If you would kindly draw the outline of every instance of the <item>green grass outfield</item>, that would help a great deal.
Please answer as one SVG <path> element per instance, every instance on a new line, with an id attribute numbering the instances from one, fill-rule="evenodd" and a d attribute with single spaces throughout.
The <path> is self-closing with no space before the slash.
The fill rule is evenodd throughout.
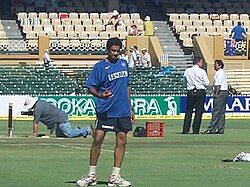
<path id="1" fill-rule="evenodd" d="M 221 159 L 231 159 L 241 151 L 250 152 L 250 127 L 249 120 L 233 120 L 229 119 L 227 123 L 225 135 L 180 135 L 183 120 L 164 120 L 166 127 L 165 138 L 136 138 L 129 134 L 126 154 L 121 172 L 123 177 L 132 181 L 134 187 L 139 187 L 218 187 L 246 187 L 250 186 L 250 163 L 242 163 L 222 162 Z M 7 121 L 0 121 L 0 187 L 66 187 L 75 186 L 75 181 L 80 177 L 88 172 L 89 149 L 92 141 L 92 138 L 58 139 L 54 137 L 47 139 L 23 137 L 32 134 L 32 128 L 31 121 L 15 121 L 15 129 L 13 134 L 13 138 L 7 138 Z M 107 186 L 106 182 L 111 172 L 113 160 L 113 150 L 115 141 L 114 134 L 109 133 L 105 140 L 98 167 L 98 182 L 97 186 Z M 80 121 L 72 121 L 73 126 L 92 123 L 92 121 L 78 122 Z M 202 132 L 207 126 L 210 120 L 203 120 Z M 48 133 L 44 125 L 40 125 L 40 133 Z M 145 125 L 145 120 L 138 120 L 135 125 Z"/>

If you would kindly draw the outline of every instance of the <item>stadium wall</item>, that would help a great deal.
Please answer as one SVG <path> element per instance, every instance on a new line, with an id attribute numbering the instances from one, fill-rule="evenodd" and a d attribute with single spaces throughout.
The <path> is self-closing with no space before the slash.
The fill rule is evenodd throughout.
<path id="1" fill-rule="evenodd" d="M 135 112 L 137 118 L 154 119 L 176 118 L 180 117 L 182 118 L 185 112 L 186 106 L 186 96 L 132 96 L 132 105 Z M 95 119 L 95 108 L 94 97 L 88 96 L 39 96 L 39 99 L 45 100 L 60 108 L 69 114 L 71 118 L 78 119 Z M 226 115 L 229 117 L 250 117 L 250 97 L 238 96 L 228 97 L 227 105 L 227 109 Z M 13 102 L 13 116 L 18 119 L 18 118 L 22 119 L 21 113 L 24 109 L 23 107 L 24 101 L 27 96 L 23 95 L 24 96 L 15 95 L 17 96 L 0 96 L 0 101 L 1 105 L 0 112 L 0 118 L 7 118 L 8 114 L 8 104 Z M 204 106 L 205 111 L 204 116 L 211 116 L 213 105 L 213 97 L 206 97 L 206 100 Z M 25 120 L 28 116 L 24 116 Z"/>

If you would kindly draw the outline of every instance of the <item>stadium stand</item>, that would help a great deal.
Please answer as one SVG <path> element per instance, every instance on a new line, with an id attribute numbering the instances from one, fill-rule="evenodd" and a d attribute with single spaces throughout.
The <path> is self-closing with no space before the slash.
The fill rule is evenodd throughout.
<path id="1" fill-rule="evenodd" d="M 54 4 L 49 0 L 45 0 L 43 5 L 35 3 L 29 4 L 23 4 L 21 0 L 12 0 L 12 14 L 15 18 L 23 38 L 16 40 L 9 38 L 0 22 L 0 52 L 4 54 L 17 53 L 38 54 L 39 36 L 48 36 L 50 39 L 49 47 L 51 54 L 65 55 L 72 54 L 104 54 L 107 39 L 111 37 L 121 37 L 125 46 L 128 33 L 128 27 L 134 24 L 138 25 L 139 29 L 143 29 L 143 22 L 142 18 L 149 14 L 153 19 L 156 29 L 155 34 L 160 40 L 165 53 L 164 56 L 171 67 L 171 71 L 164 72 L 162 68 L 155 68 L 151 69 L 141 68 L 131 70 L 131 85 L 132 93 L 137 95 L 150 94 L 168 95 L 169 94 L 184 94 L 185 90 L 182 84 L 182 79 L 183 71 L 188 67 L 192 66 L 193 40 L 193 36 L 222 36 L 228 39 L 231 28 L 240 20 L 248 32 L 250 28 L 250 23 L 248 14 L 250 5 L 247 1 L 235 3 L 228 1 L 223 1 L 213 2 L 209 0 L 203 1 L 198 1 L 191 0 L 187 1 L 181 0 L 176 1 L 168 0 L 163 0 L 159 1 L 162 6 L 155 6 L 153 1 L 149 0 L 141 3 L 141 8 L 135 4 L 126 4 L 126 1 L 121 1 L 120 6 L 121 18 L 124 22 L 124 26 L 118 26 L 116 30 L 113 25 L 106 25 L 111 16 L 112 12 L 108 12 L 104 1 L 92 0 L 75 0 L 71 1 L 61 0 L 59 4 Z M 76 63 L 75 66 L 64 66 L 63 63 L 57 61 L 56 65 L 48 70 L 43 68 L 41 60 L 36 65 L 30 66 L 12 66 L 6 65 L 0 67 L 3 74 L 0 83 L 2 85 L 1 94 L 33 94 L 37 95 L 42 94 L 69 94 L 73 93 L 75 89 L 80 89 L 82 93 L 87 94 L 83 87 L 86 77 L 92 68 L 84 63 L 82 65 Z M 240 82 L 246 85 L 247 77 L 244 75 L 250 72 L 238 70 L 241 74 L 233 74 L 230 69 L 227 72 L 231 86 L 235 87 L 243 94 L 247 94 L 249 89 L 247 85 L 243 90 Z M 241 77 L 239 81 L 234 80 L 234 76 Z M 63 88 L 62 82 L 68 85 L 72 85 Z M 17 76 L 17 82 L 11 81 Z M 247 44 L 243 43 L 242 47 L 244 48 Z M 166 19 L 163 21 L 158 21 L 162 18 Z M 7 75 L 6 70 L 10 71 Z M 49 81 L 42 79 L 43 77 Z"/>
<path id="2" fill-rule="evenodd" d="M 225 72 L 228 78 L 228 84 L 233 88 L 239 93 L 241 94 L 248 95 L 250 94 L 250 76 L 249 78 L 250 73 L 250 69 L 227 69 Z"/>
<path id="3" fill-rule="evenodd" d="M 198 36 L 222 36 L 225 38 L 230 38 L 230 33 L 233 27 L 233 26 L 237 25 L 237 21 L 241 21 L 248 34 L 249 28 L 250 30 L 250 25 L 249 16 L 246 14 L 223 14 L 219 15 L 219 19 L 215 20 L 208 16 L 204 17 L 204 14 L 180 14 L 174 13 L 168 15 L 169 17 L 170 24 L 173 25 L 173 28 L 181 41 L 183 41 L 183 45 L 187 47 L 191 47 L 193 46 L 191 40 L 193 35 Z"/>
<path id="4" fill-rule="evenodd" d="M 75 82 L 67 76 L 56 69 L 52 68 L 47 69 L 42 66 L 27 66 L 7 65 L 3 65 L 5 66 L 0 66 L 0 70 L 1 74 L 0 83 L 1 86 L 0 91 L 1 94 L 21 94 L 44 95 L 52 95 L 59 94 L 66 95 L 70 94 L 74 92 Z"/>
<path id="5" fill-rule="evenodd" d="M 163 95 L 178 94 L 180 95 L 185 93 L 185 88 L 182 81 L 183 71 L 179 71 L 178 69 L 174 68 L 170 71 L 163 71 L 163 67 L 162 69 L 158 68 L 149 69 L 145 68 L 137 68 L 135 69 L 131 69 L 131 78 L 130 82 L 131 92 L 134 95 Z M 80 88 L 80 93 L 86 93 L 84 86 L 86 82 L 86 78 L 89 73 L 91 69 L 88 67 L 86 67 L 82 69 L 82 68 L 75 71 L 75 75 L 78 85 L 79 90 Z"/>
<path id="6" fill-rule="evenodd" d="M 125 18 L 124 19 L 125 26 L 119 26 L 116 31 L 113 25 L 106 25 L 108 18 L 109 14 L 107 13 L 69 13 L 49 13 L 49 15 L 42 13 L 44 14 L 32 12 L 28 13 L 22 12 L 17 13 L 17 19 L 20 24 L 21 30 L 24 37 L 27 41 L 36 39 L 40 36 L 49 36 L 53 42 L 63 43 L 62 47 L 72 48 L 71 40 L 74 40 L 74 44 L 74 49 L 69 51 L 88 51 L 88 49 L 82 50 L 82 40 L 93 40 L 92 45 L 89 49 L 91 51 L 98 51 L 103 52 L 104 50 L 102 43 L 106 42 L 107 38 L 112 37 L 118 37 L 124 40 L 128 34 L 128 27 L 132 24 L 136 24 L 140 30 L 143 30 L 143 22 L 141 19 L 139 14 L 137 13 L 128 14 L 128 13 L 121 14 L 121 18 Z M 60 51 L 60 47 L 54 49 L 55 46 L 51 46 L 54 51 Z M 64 19 L 63 15 L 67 15 Z M 76 40 L 80 41 L 75 43 L 75 42 Z M 32 43 L 35 45 L 35 42 Z M 80 44 L 77 46 L 76 44 Z"/>

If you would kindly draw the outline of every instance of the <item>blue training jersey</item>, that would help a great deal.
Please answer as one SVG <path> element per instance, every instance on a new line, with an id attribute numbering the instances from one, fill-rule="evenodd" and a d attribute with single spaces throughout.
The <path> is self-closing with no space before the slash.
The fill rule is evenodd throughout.
<path id="1" fill-rule="evenodd" d="M 96 98 L 96 112 L 100 113 L 107 112 L 108 118 L 115 118 L 128 117 L 131 115 L 130 110 L 130 102 L 128 94 L 127 88 L 129 84 L 129 69 L 126 61 L 122 59 L 118 59 L 115 63 L 111 63 L 107 60 L 104 59 L 95 64 L 87 80 L 86 86 L 89 88 L 93 88 L 94 87 L 101 93 L 107 90 L 109 90 L 113 93 L 113 97 L 106 99 Z"/>
<path id="2" fill-rule="evenodd" d="M 244 35 L 242 34 L 246 34 L 246 33 L 244 28 L 238 25 L 234 27 L 231 32 L 234 33 L 233 39 L 237 39 L 242 40 L 244 39 Z"/>

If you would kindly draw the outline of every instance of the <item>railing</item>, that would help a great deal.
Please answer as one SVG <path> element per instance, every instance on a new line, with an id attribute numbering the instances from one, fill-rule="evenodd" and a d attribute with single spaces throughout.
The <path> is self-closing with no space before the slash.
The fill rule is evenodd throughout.
<path id="1" fill-rule="evenodd" d="M 106 53 L 106 46 L 107 38 L 83 38 L 85 39 L 77 38 L 70 38 L 66 37 L 68 38 L 50 38 L 49 49 L 52 55 L 53 54 L 93 54 L 102 55 Z M 18 53 L 25 54 L 38 54 L 38 48 L 39 44 L 37 38 L 27 39 L 10 39 L 2 38 L 4 39 L 0 39 L 0 54 L 14 54 Z M 126 39 L 122 40 L 124 48 L 125 48 L 126 44 Z"/>
<path id="2" fill-rule="evenodd" d="M 24 53 L 22 54 L 38 54 L 38 40 L 36 39 L 17 39 L 13 38 L 11 39 L 7 39 L 3 38 L 5 39 L 0 39 L 0 53 L 3 54 Z"/>

